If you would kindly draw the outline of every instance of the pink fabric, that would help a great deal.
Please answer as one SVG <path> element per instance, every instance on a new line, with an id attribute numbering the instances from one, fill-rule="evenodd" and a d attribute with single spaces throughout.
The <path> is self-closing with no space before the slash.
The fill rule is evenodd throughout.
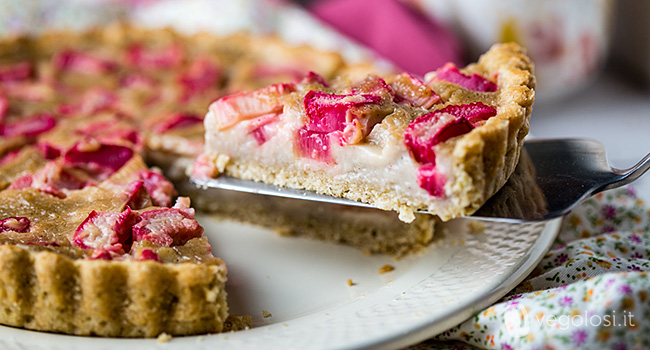
<path id="1" fill-rule="evenodd" d="M 462 50 L 460 42 L 451 31 L 416 12 L 398 0 L 326 0 L 313 3 L 309 9 L 316 17 L 336 28 L 344 34 L 372 49 L 404 70 L 420 75 L 434 70 L 448 62 L 462 63 Z"/>

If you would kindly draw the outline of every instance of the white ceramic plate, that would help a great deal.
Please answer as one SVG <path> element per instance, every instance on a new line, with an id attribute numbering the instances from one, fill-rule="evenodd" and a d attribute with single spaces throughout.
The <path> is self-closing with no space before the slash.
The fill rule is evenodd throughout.
<path id="1" fill-rule="evenodd" d="M 23 349 L 181 349 L 245 349 L 250 348 L 283 349 L 356 348 L 372 347 L 398 348 L 419 342 L 452 327 L 499 299 L 520 282 L 536 265 L 550 246 L 560 226 L 560 220 L 533 224 L 488 223 L 482 233 L 471 232 L 467 220 L 459 220 L 438 231 L 435 243 L 423 254 L 396 261 L 389 257 L 364 255 L 352 248 L 297 238 L 283 238 L 261 228 L 199 216 L 213 247 L 213 253 L 226 261 L 229 269 L 228 294 L 232 313 L 253 315 L 255 327 L 245 331 L 222 334 L 176 338 L 162 344 L 153 339 L 115 339 L 80 337 L 35 332 L 0 326 L 0 347 Z M 378 270 L 385 264 L 394 265 L 395 271 L 379 275 Z M 263 310 L 270 312 L 272 317 L 262 318 Z M 348 287 L 348 278 L 357 284 Z"/>

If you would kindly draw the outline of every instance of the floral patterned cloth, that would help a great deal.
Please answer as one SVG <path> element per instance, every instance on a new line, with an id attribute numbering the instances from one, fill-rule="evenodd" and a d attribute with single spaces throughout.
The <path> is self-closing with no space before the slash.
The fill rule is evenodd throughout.
<path id="1" fill-rule="evenodd" d="M 530 276 L 499 302 L 459 325 L 411 349 L 472 349 L 476 348 L 495 349 L 650 349 L 650 276 L 650 211 L 637 196 L 633 187 L 621 189 L 599 194 L 583 203 L 568 215 L 553 246 Z"/>

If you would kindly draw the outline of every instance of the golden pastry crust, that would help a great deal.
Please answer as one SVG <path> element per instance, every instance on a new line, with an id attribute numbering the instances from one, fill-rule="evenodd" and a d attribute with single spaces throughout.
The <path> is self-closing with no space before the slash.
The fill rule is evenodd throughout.
<path id="1" fill-rule="evenodd" d="M 474 129 L 450 146 L 453 159 L 454 173 L 458 174 L 455 182 L 450 184 L 457 202 L 457 208 L 447 213 L 436 213 L 444 220 L 456 217 L 470 215 L 480 208 L 482 204 L 503 186 L 517 165 L 525 137 L 529 131 L 529 121 L 535 94 L 535 78 L 533 74 L 533 65 L 522 47 L 513 43 L 495 45 L 480 58 L 478 62 L 467 67 L 466 72 L 471 73 L 475 72 L 488 77 L 496 77 L 498 88 L 494 96 L 487 97 L 497 109 L 497 115 L 487 121 L 485 125 Z M 473 96 L 465 90 L 447 89 L 442 88 L 440 93 L 443 100 L 449 94 L 449 103 L 464 103 L 484 100 L 485 96 Z"/>
<path id="2" fill-rule="evenodd" d="M 30 246 L 14 245 L 2 245 L 0 249 L 0 311 L 0 322 L 7 325 L 43 331 L 59 332 L 68 334 L 116 337 L 155 337 L 162 333 L 181 335 L 220 332 L 228 315 L 225 292 L 226 270 L 225 264 L 216 258 L 207 263 L 166 264 L 150 261 L 114 261 L 75 259 L 50 251 L 34 251 Z"/>

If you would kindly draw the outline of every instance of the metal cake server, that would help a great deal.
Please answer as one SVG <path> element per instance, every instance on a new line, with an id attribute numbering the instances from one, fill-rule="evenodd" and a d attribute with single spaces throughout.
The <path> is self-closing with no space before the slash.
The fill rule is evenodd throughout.
<path id="1" fill-rule="evenodd" d="M 516 222 L 544 221 L 565 215 L 579 203 L 597 193 L 625 185 L 637 179 L 650 168 L 650 154 L 646 155 L 640 162 L 628 169 L 615 169 L 608 165 L 604 146 L 596 141 L 584 139 L 541 139 L 525 141 L 519 164 L 515 171 L 503 187 L 482 206 L 471 218 L 482 220 Z M 215 179 L 204 180 L 191 178 L 192 182 L 198 186 L 266 195 L 344 205 L 372 208 L 374 206 L 365 203 L 319 194 L 315 192 L 277 186 L 248 180 L 243 180 L 223 175 Z"/>

